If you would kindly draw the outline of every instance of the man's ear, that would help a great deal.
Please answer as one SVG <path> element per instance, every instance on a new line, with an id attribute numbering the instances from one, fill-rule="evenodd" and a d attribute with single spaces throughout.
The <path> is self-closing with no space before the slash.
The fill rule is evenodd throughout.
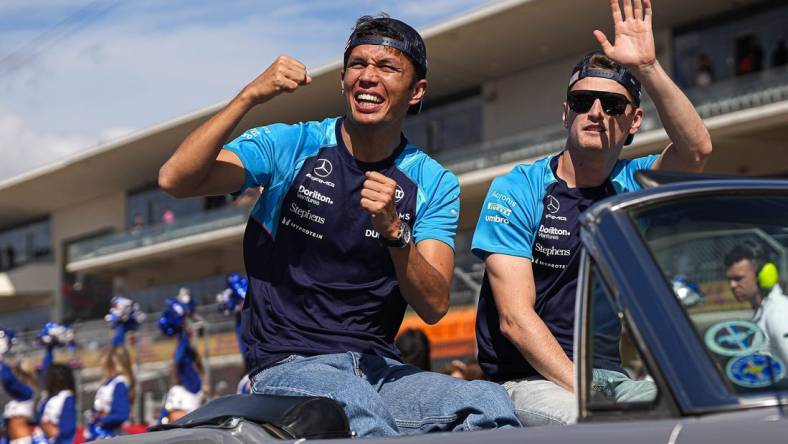
<path id="1" fill-rule="evenodd" d="M 562 105 L 562 118 L 563 126 L 567 129 L 569 125 L 568 122 L 568 111 L 569 113 L 568 105 L 566 101 L 564 101 Z"/>
<path id="2" fill-rule="evenodd" d="M 632 123 L 630 127 L 629 134 L 635 134 L 643 123 L 643 112 L 641 108 L 637 108 L 634 112 Z"/>
<path id="3" fill-rule="evenodd" d="M 410 105 L 417 105 L 423 98 L 426 93 L 427 83 L 427 79 L 419 79 L 415 84 L 412 92 L 410 102 L 409 100 Z"/>

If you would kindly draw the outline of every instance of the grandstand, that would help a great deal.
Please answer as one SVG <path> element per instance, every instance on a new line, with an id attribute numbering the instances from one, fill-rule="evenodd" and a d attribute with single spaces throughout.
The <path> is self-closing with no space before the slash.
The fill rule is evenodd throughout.
<path id="1" fill-rule="evenodd" d="M 243 270 L 241 243 L 249 206 L 226 198 L 174 200 L 156 188 L 158 169 L 184 137 L 221 107 L 220 103 L 0 183 L 0 326 L 23 330 L 36 328 L 48 320 L 76 322 L 83 382 L 82 400 L 90 399 L 97 373 L 93 366 L 96 351 L 109 342 L 108 327 L 100 318 L 106 313 L 112 294 L 123 293 L 138 301 L 146 312 L 160 311 L 163 300 L 187 286 L 202 304 L 203 338 L 199 344 L 210 363 L 208 379 L 215 395 L 234 391 L 241 364 L 230 320 L 208 306 L 223 287 L 225 273 Z M 597 2 L 566 0 L 519 0 L 498 2 L 424 30 L 430 60 L 429 89 L 423 113 L 408 120 L 405 134 L 458 175 L 463 191 L 455 277 L 452 288 L 452 312 L 447 319 L 428 331 L 439 359 L 473 352 L 473 307 L 483 272 L 480 262 L 470 256 L 470 241 L 482 200 L 492 178 L 511 170 L 511 166 L 560 150 L 566 133 L 559 119 L 569 70 L 581 55 L 597 47 L 591 31 L 599 26 L 610 35 L 609 12 Z M 788 66 L 771 66 L 769 55 L 788 20 L 788 6 L 778 1 L 706 0 L 697 1 L 661 0 L 655 21 L 659 60 L 689 94 L 710 130 L 715 150 L 706 170 L 713 173 L 788 176 Z M 336 90 L 342 62 L 337 62 L 311 70 L 312 85 L 250 112 L 238 130 L 278 122 L 297 122 L 343 112 Z M 162 339 L 148 323 L 138 334 L 134 345 L 142 379 L 138 418 L 150 417 L 164 391 L 174 341 Z M 650 100 L 644 99 L 646 122 L 625 157 L 657 152 L 668 143 Z M 762 69 L 736 75 L 740 43 L 756 35 L 765 53 Z M 712 58 L 715 74 L 710 85 L 695 81 L 696 60 L 702 53 Z M 417 326 L 419 321 L 407 318 L 406 325 Z M 30 335 L 21 334 L 22 344 L 29 343 Z M 9 262 L 7 247 L 15 250 Z M 19 353 L 35 353 L 21 346 Z M 163 221 L 165 211 L 174 216 Z"/>

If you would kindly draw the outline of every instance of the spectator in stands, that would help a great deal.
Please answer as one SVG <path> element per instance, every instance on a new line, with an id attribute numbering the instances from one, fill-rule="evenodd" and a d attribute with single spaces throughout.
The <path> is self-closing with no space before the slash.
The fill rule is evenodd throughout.
<path id="1" fill-rule="evenodd" d="M 422 370 L 431 371 L 431 353 L 429 340 L 422 330 L 418 329 L 407 329 L 398 336 L 395 343 L 401 354 L 402 360 L 404 363 L 412 365 Z"/>
<path id="2" fill-rule="evenodd" d="M 39 404 L 38 419 L 38 428 L 35 434 L 43 434 L 49 444 L 71 444 L 75 436 L 77 415 L 75 398 L 76 388 L 72 369 L 68 365 L 53 363 L 47 368 L 44 379 L 44 397 Z"/>
<path id="3" fill-rule="evenodd" d="M 724 256 L 724 264 L 726 268 L 726 275 L 731 289 L 738 302 L 748 302 L 755 311 L 752 319 L 764 333 L 766 340 L 763 347 L 763 351 L 780 361 L 783 365 L 788 364 L 788 296 L 783 291 L 780 284 L 778 267 L 770 259 L 764 246 L 754 241 L 746 241 L 736 245 Z"/>
<path id="4" fill-rule="evenodd" d="M 227 106 L 189 135 L 160 170 L 159 185 L 178 197 L 243 192 L 246 188 L 269 187 L 250 215 L 243 251 L 250 280 L 249 298 L 242 309 L 243 334 L 254 368 L 253 391 L 260 394 L 281 395 L 328 394 L 344 405 L 352 430 L 359 436 L 390 436 L 438 431 L 458 431 L 519 425 L 512 404 L 501 387 L 481 381 L 465 382 L 403 364 L 393 340 L 409 304 L 427 323 L 436 323 L 447 313 L 454 258 L 454 240 L 459 212 L 459 185 L 455 176 L 406 140 L 402 132 L 407 113 L 418 111 L 427 86 L 426 47 L 417 31 L 397 19 L 364 16 L 359 19 L 346 45 L 339 95 L 345 101 L 345 116 L 291 125 L 277 124 L 254 128 L 227 144 L 227 137 L 254 106 L 263 105 L 283 93 L 297 93 L 312 82 L 303 63 L 283 55 L 243 89 Z"/>
<path id="5" fill-rule="evenodd" d="M 487 377 L 503 384 L 513 399 L 523 425 L 566 424 L 576 420 L 575 367 L 573 360 L 575 309 L 580 256 L 580 215 L 594 203 L 609 196 L 641 188 L 633 177 L 637 170 L 652 169 L 693 172 L 701 172 L 712 149 L 709 133 L 691 103 L 657 61 L 651 21 L 651 0 L 624 1 L 623 11 L 616 0 L 610 2 L 615 32 L 613 45 L 601 31 L 593 32 L 603 51 L 587 55 L 571 70 L 562 117 L 568 135 L 562 152 L 515 168 L 511 172 L 493 181 L 482 207 L 471 250 L 486 263 L 476 320 L 478 359 Z M 595 349 L 594 364 L 605 363 L 604 368 L 594 368 L 594 381 L 613 388 L 616 401 L 634 401 L 636 397 L 652 399 L 655 389 L 654 383 L 640 384 L 628 394 L 620 389 L 643 381 L 631 381 L 620 367 L 619 335 L 611 331 L 610 341 Z M 625 144 L 629 144 L 643 121 L 643 111 L 640 107 L 641 84 L 655 104 L 671 143 L 660 154 L 633 159 L 619 159 Z M 610 325 L 619 326 L 617 319 L 611 319 Z"/>
<path id="6" fill-rule="evenodd" d="M 6 269 L 13 269 L 16 264 L 16 255 L 15 248 L 10 243 L 5 250 L 6 261 L 5 262 Z"/>
<path id="7" fill-rule="evenodd" d="M 736 75 L 743 75 L 761 71 L 763 68 L 763 51 L 759 39 L 753 34 L 740 38 L 739 43 L 743 49 L 743 53 L 739 54 L 736 66 Z"/>
<path id="8" fill-rule="evenodd" d="M 132 234 L 139 234 L 144 228 L 144 219 L 142 215 L 140 214 L 135 214 L 133 218 L 133 222 L 132 225 L 131 230 L 130 230 Z"/>
<path id="9" fill-rule="evenodd" d="M 175 214 L 173 210 L 169 208 L 167 208 L 163 211 L 162 216 L 162 223 L 166 225 L 170 225 L 174 223 L 175 221 Z"/>
<path id="10" fill-rule="evenodd" d="M 779 38 L 777 42 L 771 58 L 771 67 L 780 67 L 785 66 L 788 62 L 788 49 L 785 42 L 784 38 Z"/>
<path id="11" fill-rule="evenodd" d="M 711 60 L 707 54 L 701 53 L 698 57 L 695 80 L 695 86 L 703 88 L 712 84 L 715 80 L 715 75 L 713 65 Z"/>

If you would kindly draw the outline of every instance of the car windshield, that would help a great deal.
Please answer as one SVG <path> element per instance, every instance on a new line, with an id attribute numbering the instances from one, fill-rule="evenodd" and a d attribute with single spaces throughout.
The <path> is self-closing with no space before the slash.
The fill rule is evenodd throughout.
<path id="1" fill-rule="evenodd" d="M 782 277 L 788 277 L 788 195 L 760 193 L 761 194 L 707 195 L 681 198 L 646 208 L 633 209 L 630 214 L 676 297 L 692 322 L 699 340 L 703 343 L 732 392 L 743 394 L 784 391 L 788 389 L 788 296 L 784 295 L 787 288 Z"/>

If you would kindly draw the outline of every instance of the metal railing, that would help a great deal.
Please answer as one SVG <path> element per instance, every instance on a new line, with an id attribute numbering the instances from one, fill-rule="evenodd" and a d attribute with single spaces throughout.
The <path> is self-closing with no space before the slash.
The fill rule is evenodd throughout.
<path id="1" fill-rule="evenodd" d="M 160 224 L 135 230 L 130 230 L 77 242 L 69 246 L 68 251 L 69 262 L 93 258 L 124 251 L 186 237 L 229 227 L 245 224 L 248 218 L 250 207 L 242 206 L 230 206 L 222 208 L 179 218 L 170 224 Z"/>

